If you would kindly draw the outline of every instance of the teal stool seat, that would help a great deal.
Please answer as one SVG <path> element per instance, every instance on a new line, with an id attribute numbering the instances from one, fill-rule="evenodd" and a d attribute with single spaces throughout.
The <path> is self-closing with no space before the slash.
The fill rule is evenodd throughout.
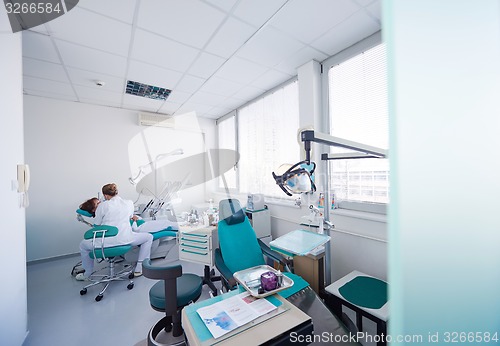
<path id="1" fill-rule="evenodd" d="M 203 281 L 201 277 L 193 274 L 184 274 L 177 279 L 177 306 L 182 307 L 188 305 L 192 301 L 196 300 L 201 294 Z M 159 281 L 150 289 L 149 294 L 150 304 L 155 310 L 164 311 L 165 307 L 165 281 Z"/>
<path id="2" fill-rule="evenodd" d="M 104 248 L 104 251 L 98 248 L 93 252 L 90 253 L 90 257 L 93 259 L 98 259 L 115 257 L 124 255 L 125 254 L 132 249 L 132 245 L 121 245 L 123 246 L 108 247 Z"/>

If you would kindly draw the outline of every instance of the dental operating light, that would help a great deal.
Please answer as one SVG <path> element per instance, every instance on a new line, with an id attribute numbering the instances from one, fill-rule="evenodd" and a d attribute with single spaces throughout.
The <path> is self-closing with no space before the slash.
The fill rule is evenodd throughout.
<path id="1" fill-rule="evenodd" d="M 292 194 L 306 193 L 310 192 L 311 193 L 316 191 L 316 187 L 313 180 L 313 175 L 316 165 L 315 163 L 308 163 L 304 160 L 293 165 L 287 164 L 282 165 L 278 168 L 278 172 L 284 171 L 280 176 L 272 172 L 273 178 L 275 179 L 276 183 L 287 195 L 292 196 Z"/>
<path id="2" fill-rule="evenodd" d="M 321 155 L 321 160 L 326 162 L 325 169 L 324 179 L 323 183 L 325 187 L 325 200 L 329 202 L 330 198 L 329 164 L 328 160 L 371 158 L 387 158 L 387 150 L 344 139 L 326 134 L 317 132 L 313 130 L 305 130 L 300 133 L 301 141 L 304 142 L 305 160 L 293 165 L 280 175 L 276 175 L 273 171 L 273 176 L 276 182 L 285 193 L 290 196 L 294 193 L 314 192 L 316 188 L 311 176 L 316 166 L 314 162 L 311 162 L 311 142 L 323 144 L 330 146 L 352 150 L 355 152 L 335 154 L 327 153 Z M 331 284 L 331 250 L 330 246 L 325 246 L 325 285 Z M 324 233 L 330 237 L 330 229 L 334 228 L 330 221 L 329 208 L 325 208 L 324 219 Z M 308 175 L 311 182 L 310 191 L 305 180 Z M 307 170 L 308 165 L 313 165 L 312 170 Z"/>

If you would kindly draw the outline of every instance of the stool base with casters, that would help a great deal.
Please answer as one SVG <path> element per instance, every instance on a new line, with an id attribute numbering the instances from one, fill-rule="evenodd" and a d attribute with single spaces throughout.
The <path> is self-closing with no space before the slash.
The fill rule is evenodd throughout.
<path id="1" fill-rule="evenodd" d="M 182 274 L 182 265 L 173 265 L 169 266 L 163 265 L 152 265 L 151 260 L 147 259 L 143 261 L 143 275 L 148 278 L 162 280 L 153 285 L 149 292 L 149 297 L 151 306 L 155 311 L 165 312 L 165 316 L 152 327 L 148 334 L 148 345 L 153 346 L 163 345 L 157 338 L 161 331 L 165 331 L 165 333 L 171 333 L 171 337 L 178 338 L 179 342 L 183 341 L 183 332 L 180 315 L 183 307 L 197 300 L 201 295 L 203 282 L 200 276 L 193 274 Z"/>
<path id="2" fill-rule="evenodd" d="M 108 262 L 108 267 L 104 268 L 109 270 L 105 275 L 93 274 L 87 279 L 91 282 L 80 290 L 80 295 L 84 295 L 87 293 L 87 289 L 98 284 L 104 284 L 103 288 L 95 298 L 95 300 L 99 302 L 103 297 L 103 295 L 111 282 L 116 281 L 121 281 L 129 279 L 127 287 L 130 291 L 135 285 L 131 279 L 134 277 L 133 266 L 129 264 L 123 263 L 123 268 L 117 271 L 116 264 L 123 261 L 123 256 L 132 249 L 132 245 L 122 245 L 109 247 L 105 247 L 105 238 L 115 236 L 118 232 L 118 228 L 111 226 L 102 225 L 100 226 L 96 226 L 85 233 L 85 239 L 92 239 L 93 249 L 89 254 L 90 258 Z M 100 245 L 95 241 L 100 239 Z"/>

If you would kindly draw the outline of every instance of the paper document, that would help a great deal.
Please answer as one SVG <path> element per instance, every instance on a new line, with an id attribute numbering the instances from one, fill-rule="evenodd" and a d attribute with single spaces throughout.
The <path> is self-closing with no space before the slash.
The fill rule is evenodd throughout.
<path id="1" fill-rule="evenodd" d="M 266 299 L 260 299 L 252 296 L 247 292 L 245 292 L 205 307 L 199 308 L 197 312 L 215 339 L 251 321 L 278 308 Z"/>

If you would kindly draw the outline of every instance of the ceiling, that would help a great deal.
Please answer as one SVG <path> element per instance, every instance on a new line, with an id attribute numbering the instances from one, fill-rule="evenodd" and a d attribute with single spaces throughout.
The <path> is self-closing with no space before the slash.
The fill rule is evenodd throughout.
<path id="1" fill-rule="evenodd" d="M 381 29 L 381 0 L 98 0 L 80 0 L 75 8 L 57 19 L 23 32 L 23 59 L 24 93 L 29 95 L 143 111 L 175 115 L 194 111 L 199 116 L 215 120 L 296 75 L 296 68 L 313 59 L 320 62 Z M 166 100 L 145 98 L 124 93 L 128 80 L 173 90 Z M 97 81 L 104 82 L 102 87 Z"/>

